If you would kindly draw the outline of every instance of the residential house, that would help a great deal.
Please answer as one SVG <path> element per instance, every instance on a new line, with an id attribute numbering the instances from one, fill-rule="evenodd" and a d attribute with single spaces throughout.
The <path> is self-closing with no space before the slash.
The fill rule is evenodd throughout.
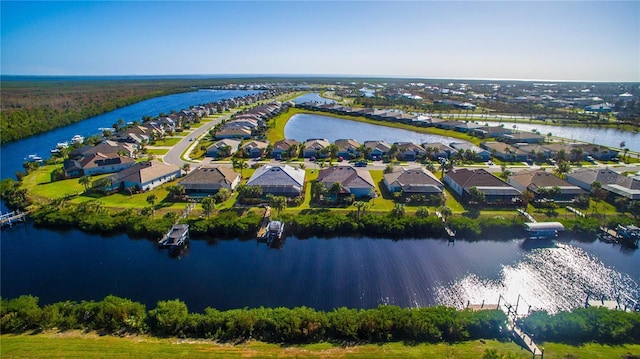
<path id="1" fill-rule="evenodd" d="M 474 134 L 475 136 L 483 138 L 494 137 L 500 137 L 512 133 L 512 131 L 502 126 L 483 126 L 474 129 L 470 132 Z"/>
<path id="2" fill-rule="evenodd" d="M 134 165 L 135 161 L 133 158 L 119 155 L 114 153 L 106 154 L 99 153 L 95 153 L 89 154 L 79 159 L 68 159 L 63 162 L 63 170 L 66 177 L 79 177 L 84 175 L 91 176 L 99 174 L 112 173 L 118 172 Z"/>
<path id="3" fill-rule="evenodd" d="M 285 158 L 294 157 L 292 158 L 298 157 L 299 151 L 300 142 L 292 139 L 284 139 L 274 143 L 271 153 L 271 157 L 278 159 Z M 292 147 L 294 147 L 295 151 L 294 153 L 291 153 Z"/>
<path id="4" fill-rule="evenodd" d="M 426 154 L 430 159 L 435 160 L 439 158 L 443 158 L 447 159 L 450 158 L 451 154 L 457 151 L 451 147 L 439 142 L 433 143 L 423 143 L 422 146 L 425 150 Z"/>
<path id="5" fill-rule="evenodd" d="M 519 149 L 506 143 L 502 142 L 489 141 L 481 144 L 481 147 L 489 151 L 494 157 L 506 162 L 520 162 L 525 161 L 529 158 L 529 153 Z"/>
<path id="6" fill-rule="evenodd" d="M 253 141 L 248 142 L 241 146 L 240 149 L 245 156 L 252 158 L 257 158 L 263 156 L 268 146 L 268 142 L 262 141 L 253 140 Z"/>
<path id="7" fill-rule="evenodd" d="M 338 149 L 337 155 L 346 159 L 352 159 L 360 157 L 360 148 L 361 144 L 353 139 L 339 139 L 334 142 Z"/>
<path id="8" fill-rule="evenodd" d="M 318 173 L 318 177 L 316 181 L 322 183 L 326 189 L 330 189 L 336 182 L 341 184 L 343 189 L 342 195 L 352 195 L 356 198 L 373 198 L 376 196 L 375 189 L 375 184 L 368 170 L 353 167 L 351 166 L 334 166 L 322 169 Z"/>
<path id="9" fill-rule="evenodd" d="M 523 170 L 510 176 L 506 182 L 522 192 L 528 190 L 535 194 L 535 200 L 542 200 L 546 199 L 553 200 L 557 202 L 572 202 L 579 196 L 588 194 L 585 190 L 558 177 L 552 173 L 541 170 Z M 555 187 L 560 191 L 558 193 L 548 192 Z"/>
<path id="10" fill-rule="evenodd" d="M 304 143 L 303 152 L 303 157 L 307 158 L 314 157 L 328 157 L 328 152 L 322 150 L 329 147 L 330 143 L 325 139 L 309 139 Z"/>
<path id="11" fill-rule="evenodd" d="M 206 152 L 206 156 L 215 158 L 220 157 L 226 157 L 231 156 L 236 153 L 242 141 L 234 139 L 226 138 L 216 142 L 207 148 Z"/>
<path id="12" fill-rule="evenodd" d="M 607 190 L 612 196 L 618 196 L 626 198 L 630 200 L 640 200 L 640 178 L 636 177 L 631 177 L 625 176 L 608 168 L 604 169 L 598 169 L 580 168 L 572 172 L 567 174 L 567 182 L 574 184 L 588 191 L 592 190 L 592 186 L 594 182 L 599 182 L 603 189 Z"/>
<path id="13" fill-rule="evenodd" d="M 244 127 L 236 127 L 233 126 L 229 127 L 224 127 L 219 131 L 216 132 L 214 137 L 217 139 L 231 138 L 242 139 L 247 139 L 251 138 L 252 133 L 250 128 Z"/>
<path id="14" fill-rule="evenodd" d="M 453 127 L 455 128 L 452 128 L 456 131 L 466 133 L 471 133 L 475 130 L 485 126 L 472 122 L 463 122 Z"/>
<path id="15" fill-rule="evenodd" d="M 505 134 L 499 137 L 500 140 L 511 144 L 516 143 L 543 143 L 545 137 L 541 135 L 535 133 L 527 132 L 515 132 L 517 133 Z"/>
<path id="16" fill-rule="evenodd" d="M 391 192 L 401 192 L 406 196 L 417 194 L 430 196 L 431 195 L 440 195 L 443 191 L 443 183 L 436 178 L 431 172 L 423 168 L 407 169 L 402 168 L 401 170 L 397 170 L 390 173 L 385 174 L 383 182 L 387 189 Z"/>
<path id="17" fill-rule="evenodd" d="M 580 143 L 576 143 L 569 146 L 566 151 L 567 155 L 570 155 L 572 149 L 582 149 L 583 157 L 591 156 L 595 159 L 600 160 L 607 161 L 612 158 L 617 156 L 619 152 L 604 146 L 594 144 Z"/>
<path id="18" fill-rule="evenodd" d="M 414 161 L 419 158 L 423 158 L 426 156 L 426 152 L 424 148 L 418 145 L 408 142 L 397 142 L 393 144 L 397 146 L 399 153 L 400 151 L 399 158 L 400 160 L 409 161 Z"/>
<path id="19" fill-rule="evenodd" d="M 217 193 L 220 189 L 225 188 L 231 191 L 235 189 L 240 182 L 240 174 L 236 172 L 228 166 L 201 166 L 192 171 L 182 179 L 178 183 L 184 187 L 187 195 L 191 197 L 202 197 Z"/>
<path id="20" fill-rule="evenodd" d="M 288 165 L 270 166 L 272 165 L 264 165 L 256 170 L 247 183 L 247 186 L 257 186 L 261 188 L 264 196 L 271 194 L 277 196 L 296 197 L 302 195 L 304 186 L 305 176 L 305 171 L 301 169 L 292 167 Z"/>
<path id="21" fill-rule="evenodd" d="M 475 153 L 478 160 L 485 162 L 489 161 L 491 157 L 491 152 L 488 151 L 472 144 L 467 142 L 450 142 L 450 147 L 454 148 L 458 153 L 462 152 L 463 153 L 469 151 Z"/>
<path id="22" fill-rule="evenodd" d="M 154 160 L 150 161 L 142 162 L 136 164 L 109 177 L 110 184 L 106 190 L 111 190 L 118 189 L 123 190 L 131 188 L 135 188 L 139 190 L 147 191 L 181 176 L 182 171 L 179 167 Z"/>
<path id="23" fill-rule="evenodd" d="M 84 146 L 73 151 L 69 152 L 69 158 L 74 159 L 79 159 L 86 156 L 97 153 L 101 153 L 105 155 L 110 154 L 119 154 L 124 156 L 133 157 L 137 149 L 136 145 L 128 143 L 124 143 L 108 140 L 106 140 L 94 146 Z"/>
<path id="24" fill-rule="evenodd" d="M 472 170 L 463 168 L 450 171 L 445 174 L 444 181 L 455 193 L 457 193 L 464 202 L 469 202 L 472 198 L 470 191 L 474 187 L 485 195 L 485 203 L 490 204 L 494 204 L 515 205 L 521 201 L 521 192 L 517 189 L 496 177 L 484 169 L 480 169 Z"/>
<path id="25" fill-rule="evenodd" d="M 386 155 L 389 151 L 391 147 L 387 142 L 378 140 L 373 141 L 365 141 L 364 146 L 368 149 L 369 153 L 369 158 L 372 159 L 377 160 L 382 158 L 382 156 Z"/>

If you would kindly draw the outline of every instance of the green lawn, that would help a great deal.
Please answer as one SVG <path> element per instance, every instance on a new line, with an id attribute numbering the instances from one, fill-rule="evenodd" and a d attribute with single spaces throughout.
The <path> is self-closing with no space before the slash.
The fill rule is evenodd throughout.
<path id="1" fill-rule="evenodd" d="M 50 332 L 34 335 L 0 335 L 0 357 L 9 359 L 16 358 L 167 358 L 357 358 L 443 358 L 472 359 L 481 358 L 487 350 L 495 350 L 499 355 L 525 359 L 531 358 L 531 354 L 512 342 L 499 342 L 494 340 L 461 342 L 452 345 L 443 343 L 433 344 L 406 344 L 399 342 L 350 346 L 342 346 L 329 343 L 321 343 L 302 345 L 285 345 L 251 341 L 235 345 L 204 340 L 185 340 L 174 338 L 158 338 L 146 336 L 119 337 L 113 336 L 100 336 L 94 333 L 82 333 L 74 331 L 61 333 Z M 576 347 L 553 343 L 545 343 L 545 358 L 553 359 L 570 357 L 583 359 L 598 358 L 619 358 L 627 353 L 640 354 L 640 345 L 635 344 L 615 346 L 591 344 Z"/>
<path id="2" fill-rule="evenodd" d="M 169 149 L 148 149 L 146 150 L 148 154 L 157 155 L 161 156 L 164 155 L 169 152 Z"/>
<path id="3" fill-rule="evenodd" d="M 162 147 L 166 146 L 167 147 L 171 147 L 177 144 L 183 138 L 179 137 L 169 137 L 159 140 L 157 140 L 153 143 L 150 144 L 150 146 L 157 146 Z"/>

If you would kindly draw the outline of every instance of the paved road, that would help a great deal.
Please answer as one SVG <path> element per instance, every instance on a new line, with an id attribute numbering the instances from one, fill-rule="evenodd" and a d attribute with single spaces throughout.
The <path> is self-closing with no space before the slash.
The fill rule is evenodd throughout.
<path id="1" fill-rule="evenodd" d="M 198 140 L 205 136 L 209 131 L 212 128 L 219 123 L 227 119 L 237 112 L 237 110 L 232 110 L 231 112 L 223 116 L 204 123 L 201 127 L 195 129 L 176 144 L 163 156 L 163 161 L 166 163 L 175 165 L 181 167 L 186 163 L 193 163 L 181 159 L 182 153 L 187 149 L 198 145 Z"/>

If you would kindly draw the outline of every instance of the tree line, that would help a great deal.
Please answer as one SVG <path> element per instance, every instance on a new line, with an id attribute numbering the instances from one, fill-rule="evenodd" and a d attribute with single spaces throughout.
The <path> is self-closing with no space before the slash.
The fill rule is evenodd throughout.
<path id="1" fill-rule="evenodd" d="M 506 316 L 501 310 L 482 311 L 458 310 L 442 306 L 419 308 L 402 308 L 395 306 L 382 306 L 372 309 L 351 309 L 342 307 L 328 312 L 305 307 L 287 308 L 247 308 L 222 311 L 207 307 L 203 313 L 191 313 L 185 303 L 179 300 L 159 301 L 154 309 L 148 310 L 144 304 L 111 295 L 100 301 L 66 301 L 40 306 L 38 297 L 24 295 L 13 299 L 2 299 L 0 306 L 0 328 L 3 333 L 19 333 L 52 329 L 63 330 L 94 330 L 118 335 L 127 334 L 148 333 L 152 335 L 210 339 L 232 341 L 252 338 L 266 342 L 295 343 L 328 341 L 369 342 L 384 342 L 396 340 L 407 340 L 419 342 L 451 342 L 482 338 L 503 338 Z"/>

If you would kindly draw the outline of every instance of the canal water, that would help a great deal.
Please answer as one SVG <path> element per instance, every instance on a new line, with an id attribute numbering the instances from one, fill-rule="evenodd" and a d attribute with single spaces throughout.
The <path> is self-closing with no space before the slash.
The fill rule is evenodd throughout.
<path id="1" fill-rule="evenodd" d="M 55 231 L 37 228 L 27 224 L 3 231 L 0 269 L 2 274 L 1 289 L 3 297 L 9 298 L 24 294 L 36 295 L 45 303 L 67 300 L 99 300 L 110 294 L 126 297 L 154 307 L 157 301 L 178 298 L 186 302 L 191 310 L 200 311 L 207 307 L 226 309 L 244 307 L 306 306 L 327 311 L 337 307 L 372 308 L 384 303 L 410 307 L 440 304 L 463 307 L 468 303 L 496 303 L 499 295 L 514 303 L 520 294 L 527 305 L 552 311 L 583 305 L 587 293 L 615 298 L 620 294 L 634 295 L 640 280 L 640 253 L 600 242 L 580 243 L 570 236 L 560 241 L 539 242 L 522 239 L 503 241 L 449 241 L 428 238 L 396 240 L 349 237 L 299 239 L 290 235 L 281 249 L 270 249 L 254 240 L 222 239 L 192 240 L 187 251 L 181 257 L 171 257 L 166 250 L 159 250 L 154 241 L 130 238 L 126 235 L 104 236 L 83 233 L 75 230 Z"/>
<path id="2" fill-rule="evenodd" d="M 566 234 L 562 240 L 542 242 L 517 238 L 507 241 L 457 241 L 453 244 L 442 240 L 426 238 L 399 240 L 347 237 L 298 239 L 290 235 L 282 249 L 274 250 L 252 240 L 211 238 L 191 241 L 189 249 L 179 257 L 171 257 L 151 240 L 131 238 L 126 235 L 104 236 L 73 230 L 53 230 L 38 228 L 28 223 L 2 230 L 0 245 L 0 292 L 5 299 L 28 293 L 38 296 L 43 304 L 65 300 L 99 300 L 110 294 L 126 297 L 153 307 L 157 301 L 178 298 L 186 302 L 191 310 L 198 311 L 210 306 L 222 309 L 263 306 L 306 306 L 327 310 L 337 307 L 371 308 L 381 304 L 392 304 L 408 307 L 444 304 L 461 307 L 468 302 L 496 302 L 500 294 L 514 303 L 519 294 L 528 305 L 552 311 L 580 306 L 588 294 L 613 298 L 619 295 L 635 295 L 640 281 L 640 251 L 625 250 L 620 247 Z M 108 114 L 101 120 L 93 119 L 39 136 L 2 146 L 2 177 L 11 176 L 20 166 L 23 158 L 35 148 L 45 149 L 76 134 L 91 135 L 99 127 L 108 127 L 120 117 L 128 121 L 170 110 L 165 98 L 159 98 L 158 106 L 150 105 L 137 114 L 131 106 Z M 449 141 L 407 131 L 384 137 L 396 130 L 320 116 L 293 119 L 286 128 L 287 136 L 304 140 L 309 137 L 369 139 L 418 142 Z M 176 109 L 247 93 L 234 91 L 227 93 L 214 93 L 212 99 L 200 99 L 193 103 L 172 105 Z"/>

